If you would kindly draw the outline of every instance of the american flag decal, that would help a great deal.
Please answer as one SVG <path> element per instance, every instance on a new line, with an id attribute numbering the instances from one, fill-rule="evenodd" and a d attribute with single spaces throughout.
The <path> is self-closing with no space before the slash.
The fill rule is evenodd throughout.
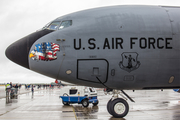
<path id="1" fill-rule="evenodd" d="M 57 59 L 57 52 L 60 51 L 60 48 L 58 44 L 54 43 L 46 42 L 44 42 L 40 44 L 36 44 L 34 50 L 33 49 L 29 55 L 29 57 L 33 59 L 34 60 L 38 60 L 36 61 L 41 60 L 46 61 L 50 60 L 49 61 Z"/>

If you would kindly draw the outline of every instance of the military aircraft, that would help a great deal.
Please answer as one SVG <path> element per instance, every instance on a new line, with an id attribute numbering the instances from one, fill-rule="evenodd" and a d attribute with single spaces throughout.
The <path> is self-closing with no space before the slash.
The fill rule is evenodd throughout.
<path id="1" fill-rule="evenodd" d="M 77 12 L 60 17 L 50 22 L 41 30 L 33 33 L 11 44 L 6 50 L 6 56 L 12 61 L 26 68 L 55 79 L 57 79 L 76 84 L 100 88 L 106 88 L 110 91 L 113 90 L 113 95 L 107 105 L 108 112 L 115 117 L 122 117 L 126 116 L 129 110 L 129 106 L 126 100 L 133 101 L 123 90 L 152 89 L 174 89 L 180 87 L 180 39 L 180 7 L 161 6 L 127 5 L 116 6 L 96 8 Z M 128 99 L 125 100 L 119 97 L 120 94 Z"/>

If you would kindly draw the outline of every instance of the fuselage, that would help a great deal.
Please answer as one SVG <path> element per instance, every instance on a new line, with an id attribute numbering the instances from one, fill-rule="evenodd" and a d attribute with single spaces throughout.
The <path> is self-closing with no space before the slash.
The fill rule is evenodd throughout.
<path id="1" fill-rule="evenodd" d="M 172 88 L 180 88 L 180 56 L 179 52 L 180 48 L 180 19 L 179 15 L 180 9 L 179 7 L 149 6 L 114 6 L 112 7 L 106 7 L 87 10 L 82 11 L 66 15 L 51 21 L 59 23 L 54 30 L 48 29 L 48 26 L 42 30 L 25 37 L 8 47 L 6 51 L 6 56 L 11 60 L 27 68 L 55 79 L 58 79 L 72 83 L 86 86 L 99 87 L 106 87 L 114 89 L 139 89 Z M 60 29 L 62 21 L 69 21 L 72 23 L 66 28 Z M 17 57 L 25 56 L 21 61 L 12 56 L 16 53 L 19 53 Z M 21 54 L 22 49 L 26 49 L 25 53 Z"/>

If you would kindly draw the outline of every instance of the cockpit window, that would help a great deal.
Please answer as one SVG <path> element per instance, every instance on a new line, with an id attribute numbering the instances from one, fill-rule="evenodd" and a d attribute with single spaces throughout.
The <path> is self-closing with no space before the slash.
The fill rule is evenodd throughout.
<path id="1" fill-rule="evenodd" d="M 59 29 L 63 29 L 72 25 L 72 20 L 65 20 L 67 21 L 62 21 L 61 26 L 60 24 Z"/>
<path id="2" fill-rule="evenodd" d="M 58 27 L 60 23 L 60 21 L 55 21 L 53 22 L 46 28 L 52 30 L 56 30 Z"/>
<path id="3" fill-rule="evenodd" d="M 47 29 L 51 22 L 49 22 L 49 23 L 45 25 L 42 29 Z"/>
<path id="4" fill-rule="evenodd" d="M 56 30 L 58 30 L 66 28 L 70 26 L 72 26 L 72 20 L 63 20 L 65 21 L 60 22 L 62 21 L 54 21 L 49 23 L 42 28 L 43 29 Z"/>

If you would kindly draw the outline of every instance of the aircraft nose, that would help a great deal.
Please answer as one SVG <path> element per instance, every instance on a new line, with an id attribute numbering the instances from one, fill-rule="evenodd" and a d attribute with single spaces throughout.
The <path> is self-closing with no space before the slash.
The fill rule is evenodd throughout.
<path id="1" fill-rule="evenodd" d="M 47 30 L 42 30 L 31 34 L 15 42 L 8 47 L 5 52 L 7 58 L 16 63 L 20 65 L 29 69 L 28 55 L 31 47 L 35 41 L 36 41 L 43 36 L 48 34 L 52 32 L 53 32 L 53 30 L 49 30 L 45 29 Z"/>
<path id="2" fill-rule="evenodd" d="M 28 54 L 29 52 L 27 44 L 28 40 L 27 38 L 28 36 L 26 37 L 21 39 L 15 42 L 8 47 L 5 52 L 7 58 L 16 63 L 20 65 L 29 69 L 28 58 Z"/>

